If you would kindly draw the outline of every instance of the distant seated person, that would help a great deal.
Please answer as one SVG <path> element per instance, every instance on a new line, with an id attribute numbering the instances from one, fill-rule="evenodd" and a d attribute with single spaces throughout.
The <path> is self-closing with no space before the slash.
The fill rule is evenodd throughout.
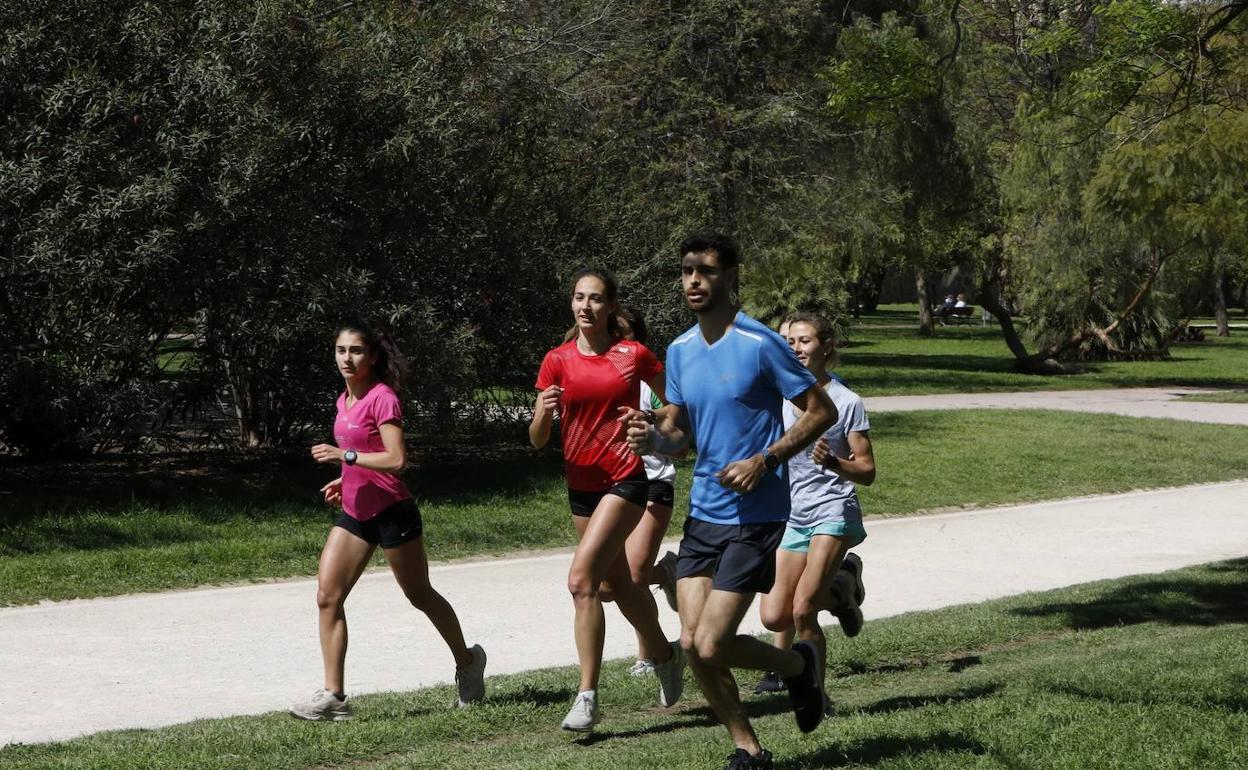
<path id="1" fill-rule="evenodd" d="M 955 296 L 949 293 L 945 298 L 941 305 L 933 312 L 939 317 L 946 317 L 955 306 Z"/>
<path id="2" fill-rule="evenodd" d="M 960 309 L 968 307 L 965 293 L 959 293 L 953 307 Z"/>

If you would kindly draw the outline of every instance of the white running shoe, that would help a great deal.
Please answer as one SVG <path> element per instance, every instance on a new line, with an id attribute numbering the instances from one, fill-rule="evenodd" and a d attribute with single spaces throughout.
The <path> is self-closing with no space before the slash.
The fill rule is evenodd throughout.
<path id="1" fill-rule="evenodd" d="M 655 674 L 655 665 L 653 661 L 648 659 L 637 659 L 628 672 L 633 678 L 640 678 Z"/>
<path id="2" fill-rule="evenodd" d="M 485 652 L 479 644 L 474 644 L 469 650 L 472 655 L 472 661 L 464 668 L 456 670 L 455 677 L 458 693 L 458 708 L 464 708 L 482 699 L 485 693 L 484 673 L 487 657 Z"/>
<path id="3" fill-rule="evenodd" d="M 665 596 L 667 602 L 673 611 L 678 611 L 677 598 L 677 562 L 678 558 L 675 552 L 669 551 L 655 564 L 663 571 L 663 578 L 659 585 Z"/>
<path id="4" fill-rule="evenodd" d="M 669 659 L 666 663 L 655 664 L 655 672 L 659 681 L 658 703 L 665 708 L 675 705 L 679 700 L 683 692 L 683 674 L 686 662 L 685 655 L 679 643 L 673 641 L 670 645 L 672 651 Z"/>
<path id="5" fill-rule="evenodd" d="M 299 718 L 312 721 L 344 721 L 352 718 L 352 709 L 346 696 L 340 699 L 327 689 L 321 688 L 305 699 L 295 703 L 290 709 L 290 713 Z"/>
<path id="6" fill-rule="evenodd" d="M 601 719 L 595 693 L 583 692 L 578 694 L 576 699 L 561 725 L 562 729 L 575 732 L 592 732 L 593 728 Z"/>

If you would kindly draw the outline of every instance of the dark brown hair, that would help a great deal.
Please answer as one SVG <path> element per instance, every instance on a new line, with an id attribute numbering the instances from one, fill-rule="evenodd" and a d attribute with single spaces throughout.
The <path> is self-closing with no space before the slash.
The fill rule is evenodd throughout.
<path id="1" fill-rule="evenodd" d="M 377 380 L 384 383 L 397 393 L 401 394 L 408 378 L 408 370 L 405 358 L 390 335 L 383 329 L 376 327 L 361 319 L 351 319 L 340 324 L 335 334 L 335 340 L 344 332 L 354 332 L 360 336 L 368 352 L 377 356 L 373 371 Z"/>

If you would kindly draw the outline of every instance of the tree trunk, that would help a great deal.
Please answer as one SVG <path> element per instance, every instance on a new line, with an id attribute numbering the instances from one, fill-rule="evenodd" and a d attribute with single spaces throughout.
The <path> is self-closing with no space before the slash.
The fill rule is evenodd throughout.
<path id="1" fill-rule="evenodd" d="M 919 327 L 918 331 L 921 336 L 934 336 L 934 324 L 932 310 L 928 292 L 926 271 L 921 267 L 915 267 L 915 278 L 919 307 Z"/>
<path id="2" fill-rule="evenodd" d="M 1220 337 L 1226 337 L 1230 335 L 1230 330 L 1226 304 L 1224 287 L 1225 271 L 1215 266 L 1214 275 L 1213 298 L 1214 312 L 1217 330 L 1216 334 Z"/>
<path id="3" fill-rule="evenodd" d="M 1013 322 L 1011 313 L 1006 308 L 1001 298 L 997 275 L 984 275 L 979 290 L 979 303 L 997 320 L 1008 348 L 1015 357 L 1015 367 L 1020 373 L 1046 375 L 1072 374 L 1078 371 L 1065 366 L 1059 362 L 1042 354 L 1033 355 L 1028 352 Z"/>
<path id="4" fill-rule="evenodd" d="M 264 432 L 261 426 L 260 406 L 254 384 L 245 373 L 241 373 L 227 360 L 225 367 L 237 425 L 239 439 L 242 446 L 248 448 L 256 448 L 265 444 Z"/>

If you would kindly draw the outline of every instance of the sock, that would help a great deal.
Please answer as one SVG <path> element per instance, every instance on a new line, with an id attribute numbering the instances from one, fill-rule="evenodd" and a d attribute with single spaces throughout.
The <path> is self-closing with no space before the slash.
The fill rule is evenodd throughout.
<path id="1" fill-rule="evenodd" d="M 588 690 L 586 691 L 580 691 L 578 694 L 578 699 L 582 696 L 588 696 L 592 700 L 596 702 L 596 690 Z"/>
<path id="2" fill-rule="evenodd" d="M 334 697 L 341 701 L 346 701 L 346 696 L 345 692 L 333 692 Z"/>

